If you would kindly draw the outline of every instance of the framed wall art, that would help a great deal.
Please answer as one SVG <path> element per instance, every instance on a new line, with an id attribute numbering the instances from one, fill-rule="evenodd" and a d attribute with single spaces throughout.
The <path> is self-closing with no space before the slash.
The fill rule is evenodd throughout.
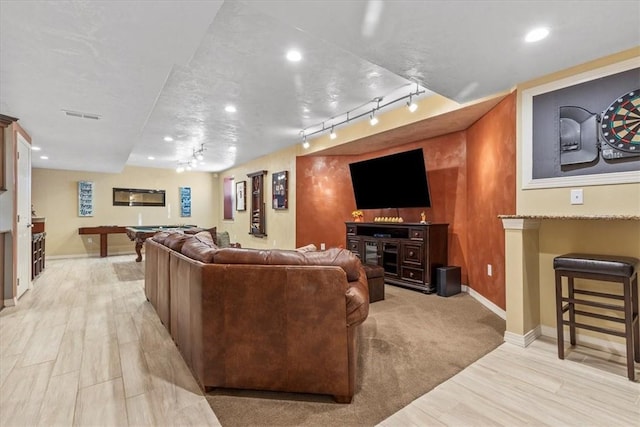
<path id="1" fill-rule="evenodd" d="M 179 187 L 180 201 L 180 217 L 191 217 L 191 187 Z"/>
<path id="2" fill-rule="evenodd" d="M 288 209 L 288 171 L 283 171 L 281 172 L 277 172 L 272 174 L 272 193 L 273 209 L 280 210 L 284 209 Z"/>
<path id="3" fill-rule="evenodd" d="M 640 182 L 640 58 L 628 60 L 524 90 L 522 94 L 522 189 L 562 187 Z"/>
<path id="4" fill-rule="evenodd" d="M 90 181 L 78 181 L 78 216 L 83 217 L 90 217 L 94 215 L 94 182 Z"/>
<path id="5" fill-rule="evenodd" d="M 246 211 L 246 181 L 240 181 L 236 183 L 236 211 Z"/>

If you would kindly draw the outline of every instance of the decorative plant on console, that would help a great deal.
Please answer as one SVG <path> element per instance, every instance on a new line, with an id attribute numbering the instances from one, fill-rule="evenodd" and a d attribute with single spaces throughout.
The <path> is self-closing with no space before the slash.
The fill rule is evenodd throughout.
<path id="1" fill-rule="evenodd" d="M 352 216 L 355 222 L 362 222 L 364 214 L 363 213 L 361 210 L 356 210 L 352 211 Z"/>

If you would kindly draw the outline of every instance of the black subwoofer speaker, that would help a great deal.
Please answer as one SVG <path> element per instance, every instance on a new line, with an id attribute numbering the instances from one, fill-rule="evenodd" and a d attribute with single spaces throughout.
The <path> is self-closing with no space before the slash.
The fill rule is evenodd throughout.
<path id="1" fill-rule="evenodd" d="M 447 297 L 457 294 L 461 292 L 461 267 L 457 266 L 449 266 L 437 268 L 437 295 Z"/>

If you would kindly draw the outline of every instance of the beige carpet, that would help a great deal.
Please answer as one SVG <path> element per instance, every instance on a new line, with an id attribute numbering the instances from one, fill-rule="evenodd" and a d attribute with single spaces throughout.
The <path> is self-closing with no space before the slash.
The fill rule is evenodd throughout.
<path id="1" fill-rule="evenodd" d="M 119 281 L 127 281 L 144 280 L 144 262 L 135 262 L 133 259 L 132 261 L 122 262 L 115 262 L 112 264 L 116 275 Z"/>
<path id="2" fill-rule="evenodd" d="M 217 389 L 207 394 L 208 401 L 223 426 L 373 426 L 454 375 L 501 344 L 506 322 L 466 294 L 459 294 L 448 298 L 424 294 L 386 284 L 386 300 L 371 304 L 369 316 L 361 328 L 358 389 L 351 404 L 346 405 L 334 403 L 331 397 L 325 396 Z"/>

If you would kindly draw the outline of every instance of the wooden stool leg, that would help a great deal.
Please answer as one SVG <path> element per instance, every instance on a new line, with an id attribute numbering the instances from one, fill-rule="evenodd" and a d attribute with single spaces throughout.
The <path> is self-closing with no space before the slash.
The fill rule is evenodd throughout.
<path id="1" fill-rule="evenodd" d="M 623 281 L 624 291 L 624 300 L 625 334 L 626 344 L 628 379 L 635 382 L 634 354 L 633 317 L 631 283 L 629 278 L 625 278 Z"/>
<path id="2" fill-rule="evenodd" d="M 571 345 L 576 346 L 576 338 L 575 315 L 575 304 L 571 301 L 569 301 L 569 315 L 570 337 L 570 341 Z M 574 279 L 571 275 L 568 278 L 568 295 L 569 299 L 574 300 Z"/>
<path id="3" fill-rule="evenodd" d="M 560 272 L 556 270 L 555 275 L 556 297 L 556 307 L 557 337 L 558 355 L 559 359 L 564 359 L 564 345 L 563 322 L 562 299 L 562 276 Z"/>
<path id="4" fill-rule="evenodd" d="M 640 326 L 639 305 L 638 282 L 638 276 L 636 272 L 631 287 L 631 291 L 633 319 L 633 333 L 634 347 L 635 361 L 640 363 Z"/>

